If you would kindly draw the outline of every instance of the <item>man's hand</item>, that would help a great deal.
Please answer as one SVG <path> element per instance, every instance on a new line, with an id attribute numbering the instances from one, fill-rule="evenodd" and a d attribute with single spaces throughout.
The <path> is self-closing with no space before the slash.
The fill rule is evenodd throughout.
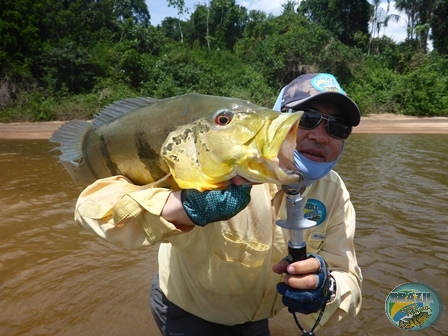
<path id="1" fill-rule="evenodd" d="M 192 222 L 200 226 L 204 226 L 209 223 L 223 220 L 227 220 L 234 216 L 246 207 L 250 201 L 251 197 L 250 196 L 251 184 L 237 185 L 233 184 L 224 190 L 217 190 L 201 192 L 194 189 L 190 189 L 182 190 L 181 197 L 182 205 L 186 213 Z"/>
<path id="2" fill-rule="evenodd" d="M 284 282 L 278 283 L 277 290 L 283 296 L 282 300 L 283 304 L 289 308 L 290 312 L 297 312 L 305 314 L 313 313 L 318 311 L 322 308 L 329 298 L 329 272 L 325 260 L 317 254 L 311 254 L 306 260 L 298 261 L 290 264 L 287 260 L 283 260 L 279 263 L 273 266 L 273 271 L 279 274 L 288 273 L 284 278 Z"/>

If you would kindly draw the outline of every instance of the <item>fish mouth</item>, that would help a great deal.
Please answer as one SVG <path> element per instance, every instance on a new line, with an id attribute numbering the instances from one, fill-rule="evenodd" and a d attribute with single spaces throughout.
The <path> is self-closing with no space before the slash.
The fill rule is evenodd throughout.
<path id="1" fill-rule="evenodd" d="M 290 114 L 275 112 L 274 117 L 270 114 L 270 122 L 265 124 L 257 133 L 255 137 L 251 139 L 251 144 L 256 143 L 256 155 L 253 151 L 248 155 L 244 156 L 244 163 L 233 172 L 254 183 L 273 183 L 282 185 L 295 184 L 301 181 L 303 177 L 296 167 L 294 160 L 294 151 L 296 150 L 297 132 L 301 115 L 300 112 Z"/>
<path id="2" fill-rule="evenodd" d="M 294 152 L 297 146 L 296 139 L 299 121 L 296 121 L 291 127 L 285 137 L 281 145 L 277 156 L 278 162 L 278 172 L 280 180 L 286 179 L 288 183 L 293 182 L 297 182 L 302 176 L 298 170 L 295 164 L 294 159 Z"/>
<path id="3" fill-rule="evenodd" d="M 238 175 L 253 183 L 271 183 L 283 185 L 294 184 L 300 182 L 303 177 L 298 170 L 294 162 L 294 152 L 296 148 L 296 141 L 301 113 L 288 114 L 275 111 L 275 115 L 269 114 L 270 122 L 266 122 L 249 141 L 246 145 L 251 146 L 252 150 L 242 155 L 241 159 L 232 172 L 232 176 L 226 176 L 231 178 Z"/>

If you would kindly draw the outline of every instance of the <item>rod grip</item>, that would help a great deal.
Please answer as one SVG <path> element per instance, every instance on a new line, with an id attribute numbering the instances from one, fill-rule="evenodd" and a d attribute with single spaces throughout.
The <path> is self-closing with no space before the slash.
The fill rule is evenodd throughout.
<path id="1" fill-rule="evenodd" d="M 289 244 L 288 248 L 288 252 L 290 256 L 291 262 L 294 262 L 307 259 L 307 257 L 306 244 L 302 244 L 302 246 L 298 247 L 290 246 Z"/>

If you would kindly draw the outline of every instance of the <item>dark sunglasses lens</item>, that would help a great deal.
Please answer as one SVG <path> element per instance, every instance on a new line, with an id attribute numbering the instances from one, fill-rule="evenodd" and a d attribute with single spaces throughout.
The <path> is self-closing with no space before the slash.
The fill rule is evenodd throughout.
<path id="1" fill-rule="evenodd" d="M 335 137 L 343 139 L 347 139 L 351 132 L 352 128 L 353 127 L 344 124 L 338 121 L 333 119 L 328 122 L 328 130 L 329 134 Z"/>
<path id="2" fill-rule="evenodd" d="M 317 112 L 313 111 L 305 111 L 302 116 L 299 123 L 299 126 L 306 129 L 312 129 L 316 127 L 319 123 L 321 120 L 321 114 Z"/>

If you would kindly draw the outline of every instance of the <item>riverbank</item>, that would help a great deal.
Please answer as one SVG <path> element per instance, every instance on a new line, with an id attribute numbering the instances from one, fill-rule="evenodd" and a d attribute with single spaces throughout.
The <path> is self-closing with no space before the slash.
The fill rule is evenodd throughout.
<path id="1" fill-rule="evenodd" d="M 353 129 L 353 134 L 365 134 L 369 133 L 384 134 L 448 134 L 448 118 L 444 117 L 424 118 L 403 116 L 399 116 L 390 114 L 379 114 L 365 117 L 362 117 L 361 124 Z M 0 139 L 48 139 L 54 131 L 64 123 L 63 121 L 54 121 L 50 122 L 26 123 L 0 123 Z"/>

